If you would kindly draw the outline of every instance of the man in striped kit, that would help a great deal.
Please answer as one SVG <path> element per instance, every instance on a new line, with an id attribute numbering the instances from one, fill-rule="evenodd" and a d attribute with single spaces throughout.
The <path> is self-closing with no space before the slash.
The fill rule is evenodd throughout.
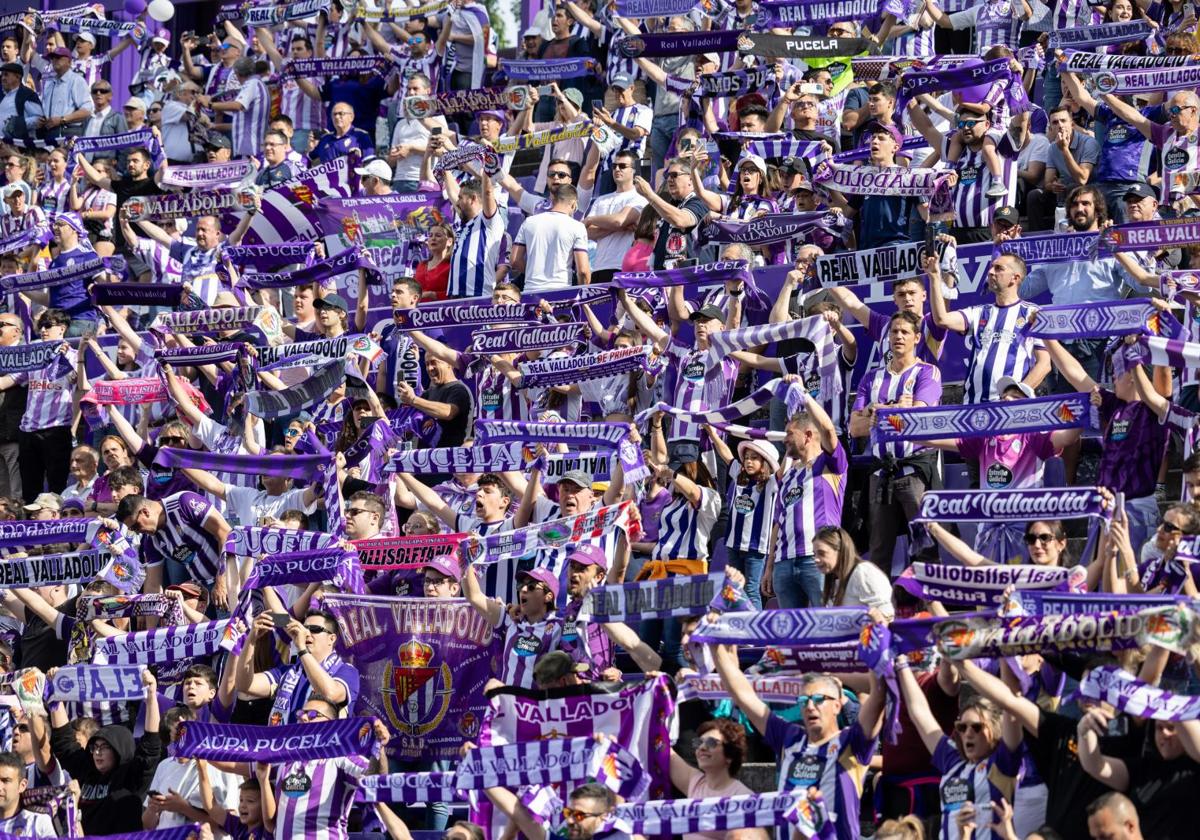
<path id="1" fill-rule="evenodd" d="M 219 113 L 226 112 L 232 115 L 231 137 L 234 157 L 257 157 L 261 154 L 263 137 L 267 128 L 270 114 L 271 97 L 262 79 L 255 74 L 255 61 L 248 57 L 241 57 L 234 63 L 233 68 L 239 83 L 236 97 L 227 101 L 214 102 L 211 96 L 201 96 L 197 98 L 201 105 Z"/>
<path id="2" fill-rule="evenodd" d="M 966 336 L 965 343 L 968 353 L 964 400 L 966 404 L 996 401 L 1002 396 L 995 388 L 1002 377 L 1010 377 L 1036 390 L 1050 370 L 1050 356 L 1040 340 L 1023 336 L 1022 329 L 1038 307 L 1021 299 L 1019 290 L 1027 272 L 1025 261 L 1015 254 L 1005 254 L 994 259 L 988 269 L 986 284 L 995 297 L 995 303 L 974 306 L 961 310 L 949 310 L 946 305 L 940 268 L 936 258 L 926 258 L 925 267 L 929 280 L 931 308 L 936 325 Z"/>
<path id="3" fill-rule="evenodd" d="M 224 564 L 224 547 L 231 528 L 221 513 L 203 497 L 187 490 L 156 502 L 136 494 L 123 498 L 115 514 L 116 521 L 104 520 L 115 531 L 119 522 L 131 532 L 144 535 L 141 545 L 141 556 L 147 567 L 145 592 L 162 592 L 164 573 L 163 566 L 168 565 L 167 579 L 170 584 L 182 582 L 190 577 L 203 583 L 211 583 L 215 580 L 214 601 L 223 601 L 224 576 L 219 574 Z"/>
<path id="4" fill-rule="evenodd" d="M 907 524 L 916 514 L 924 491 L 940 482 L 937 454 L 910 441 L 888 444 L 871 443 L 871 452 L 880 465 L 870 478 L 870 559 L 886 572 L 890 572 L 896 539 Z M 868 438 L 876 421 L 876 411 L 882 407 L 918 407 L 939 405 L 943 388 L 938 367 L 917 360 L 915 350 L 920 330 L 920 321 L 913 313 L 901 311 L 891 317 L 889 332 L 892 357 L 885 365 L 868 371 L 859 385 L 850 420 L 851 437 Z"/>

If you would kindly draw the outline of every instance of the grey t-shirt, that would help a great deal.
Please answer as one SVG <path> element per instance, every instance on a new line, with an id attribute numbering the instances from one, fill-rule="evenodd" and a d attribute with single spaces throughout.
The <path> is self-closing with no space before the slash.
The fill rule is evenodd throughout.
<path id="1" fill-rule="evenodd" d="M 1094 168 L 1099 160 L 1100 148 L 1095 139 L 1079 131 L 1074 131 L 1069 146 L 1072 156 L 1077 164 L 1090 164 Z M 1046 155 L 1046 167 L 1055 169 L 1059 179 L 1068 190 L 1078 185 L 1072 177 L 1058 143 L 1050 142 Z"/>
<path id="2" fill-rule="evenodd" d="M 653 113 L 655 117 L 680 113 L 680 96 L 668 91 L 664 85 L 657 85 L 653 105 Z M 690 80 L 695 78 L 694 56 L 677 56 L 663 59 L 658 63 L 667 74 Z"/>

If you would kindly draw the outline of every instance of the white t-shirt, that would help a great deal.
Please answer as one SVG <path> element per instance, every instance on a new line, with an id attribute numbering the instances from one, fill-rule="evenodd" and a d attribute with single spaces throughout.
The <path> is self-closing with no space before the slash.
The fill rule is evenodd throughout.
<path id="1" fill-rule="evenodd" d="M 575 251 L 588 252 L 588 241 L 586 231 L 582 223 L 563 213 L 549 211 L 531 216 L 525 220 L 516 235 L 514 243 L 524 245 L 526 250 L 524 293 L 535 293 L 565 288 L 570 285 L 570 272 Z"/>
<path id="2" fill-rule="evenodd" d="M 418 119 L 407 118 L 397 121 L 391 139 L 391 146 L 395 147 L 405 143 L 426 142 L 431 135 L 430 130 Z M 413 152 L 397 161 L 394 167 L 393 180 L 419 180 L 422 161 L 422 155 L 418 152 Z M 433 119 L 447 131 L 447 127 L 444 117 L 438 116 Z"/>
<path id="3" fill-rule="evenodd" d="M 287 510 L 302 510 L 307 514 L 313 513 L 317 503 L 306 507 L 303 498 L 306 490 L 299 488 L 294 488 L 276 496 L 269 495 L 263 490 L 225 484 L 226 504 L 225 516 L 230 525 L 255 526 L 265 517 L 277 519 Z"/>
<path id="4" fill-rule="evenodd" d="M 892 585 L 887 575 L 875 564 L 864 561 L 857 564 L 848 579 L 843 602 L 840 606 L 851 607 L 857 606 L 878 608 L 888 619 L 894 617 L 894 608 L 891 601 Z"/>
<path id="5" fill-rule="evenodd" d="M 608 234 L 597 239 L 594 263 L 592 267 L 592 271 L 609 270 L 619 270 L 625 255 L 632 246 L 634 237 L 633 230 L 625 230 Z M 588 217 L 617 214 L 629 207 L 642 208 L 649 202 L 635 190 L 631 189 L 626 191 L 609 193 L 595 198 L 588 212 Z"/>
<path id="6" fill-rule="evenodd" d="M 148 790 L 164 794 L 173 790 L 186 800 L 190 805 L 203 811 L 204 807 L 200 794 L 198 776 L 195 760 L 190 759 L 182 760 L 167 758 L 158 765 Z M 213 788 L 214 799 L 217 805 L 233 812 L 237 811 L 239 796 L 240 778 L 219 770 L 210 764 L 208 768 L 208 775 Z M 163 810 L 160 815 L 158 829 L 170 828 L 186 825 L 191 821 L 182 815 Z M 224 837 L 229 835 L 214 829 L 214 835 Z M 149 795 L 143 805 L 149 806 Z"/>

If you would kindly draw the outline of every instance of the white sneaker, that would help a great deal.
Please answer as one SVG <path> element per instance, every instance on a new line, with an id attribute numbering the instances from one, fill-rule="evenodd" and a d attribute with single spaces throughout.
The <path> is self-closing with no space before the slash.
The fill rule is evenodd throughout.
<path id="1" fill-rule="evenodd" d="M 1001 181 L 993 180 L 986 192 L 985 195 L 990 198 L 997 198 L 1006 197 L 1008 193 L 1006 186 Z"/>

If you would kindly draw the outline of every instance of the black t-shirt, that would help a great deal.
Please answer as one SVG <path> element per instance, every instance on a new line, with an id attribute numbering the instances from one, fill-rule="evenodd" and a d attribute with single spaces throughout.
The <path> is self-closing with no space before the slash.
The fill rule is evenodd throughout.
<path id="1" fill-rule="evenodd" d="M 15 653 L 14 664 L 16 668 L 37 668 L 43 671 L 66 665 L 68 658 L 68 642 L 58 638 L 54 628 L 48 625 L 32 612 L 27 610 L 24 629 L 20 637 L 18 649 Z M 57 608 L 63 615 L 74 616 L 76 609 L 76 599 L 72 598 Z"/>
<path id="2" fill-rule="evenodd" d="M 654 247 L 652 267 L 657 270 L 673 267 L 673 261 L 693 257 L 695 238 L 693 233 L 709 212 L 708 207 L 699 196 L 692 194 L 683 200 L 677 207 L 691 212 L 697 223 L 686 228 L 675 228 L 664 219 L 660 219 L 657 229 L 657 239 Z"/>
<path id="3" fill-rule="evenodd" d="M 1193 807 L 1200 795 L 1200 765 L 1185 754 L 1171 761 L 1164 760 L 1155 745 L 1152 724 L 1147 724 L 1145 747 L 1138 756 L 1125 759 L 1129 777 L 1128 795 L 1137 808 L 1141 823 L 1143 836 L 1157 840 L 1192 840 L 1200 835 Z"/>
<path id="4" fill-rule="evenodd" d="M 457 414 L 448 420 L 438 422 L 442 429 L 438 443 L 438 447 L 457 447 L 462 445 L 466 438 L 467 426 L 471 414 L 472 402 L 470 391 L 461 381 L 455 380 L 444 384 L 430 386 L 422 396 L 426 400 L 454 405 L 458 408 Z"/>
<path id="5" fill-rule="evenodd" d="M 1097 798 L 1110 790 L 1108 786 L 1089 775 L 1081 766 L 1078 755 L 1077 732 L 1077 720 L 1060 714 L 1042 711 L 1039 715 L 1037 738 L 1026 737 L 1025 741 L 1038 771 L 1048 788 L 1046 823 L 1058 830 L 1065 840 L 1090 840 L 1087 824 L 1086 807 Z M 1139 733 L 1129 735 L 1101 738 L 1101 751 L 1114 759 L 1137 753 L 1141 737 Z"/>
<path id="6" fill-rule="evenodd" d="M 135 180 L 130 178 L 112 179 L 110 188 L 116 197 L 116 207 L 118 215 L 126 202 L 132 197 L 157 195 L 165 193 L 154 181 L 153 177 Z M 114 223 L 114 243 L 118 250 L 125 246 L 125 241 L 119 224 Z"/>

